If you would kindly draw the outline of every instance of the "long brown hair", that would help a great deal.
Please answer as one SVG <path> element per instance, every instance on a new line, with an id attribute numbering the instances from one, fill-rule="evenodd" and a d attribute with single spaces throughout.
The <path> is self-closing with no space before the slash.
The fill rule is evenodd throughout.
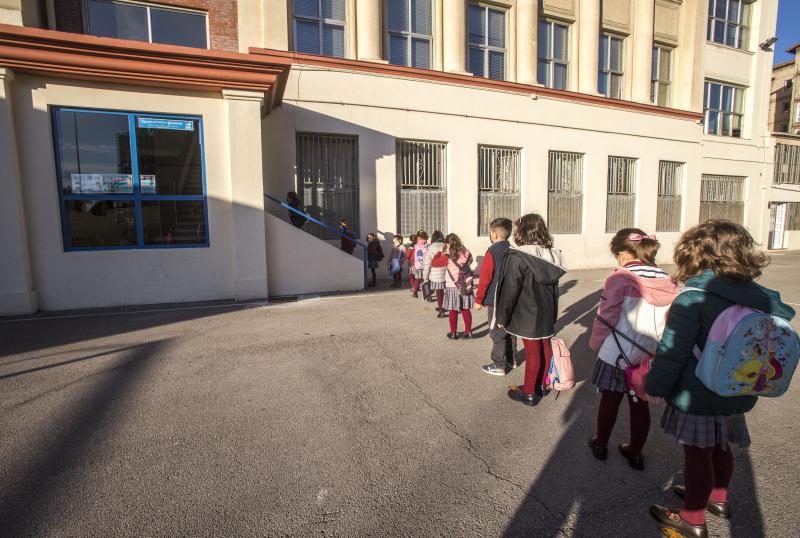
<path id="1" fill-rule="evenodd" d="M 638 228 L 625 228 L 618 231 L 612 239 L 610 243 L 610 248 L 612 253 L 616 258 L 621 252 L 626 252 L 634 256 L 639 260 L 650 265 L 655 265 L 655 259 L 661 245 L 654 236 L 649 236 L 642 230 Z"/>
<path id="2" fill-rule="evenodd" d="M 448 248 L 448 256 L 453 262 L 457 262 L 460 256 L 465 253 L 467 249 L 463 244 L 459 236 L 454 233 L 449 233 L 445 239 L 445 243 Z"/>
<path id="3" fill-rule="evenodd" d="M 749 282 L 759 277 L 770 261 L 759 249 L 749 232 L 742 226 L 731 221 L 718 219 L 699 224 L 684 232 L 675 247 L 674 260 L 677 266 L 674 276 L 677 281 L 684 281 L 699 274 L 710 268 L 718 277 L 741 282 Z"/>
<path id="4" fill-rule="evenodd" d="M 547 228 L 545 221 L 539 214 L 530 213 L 518 218 L 514 224 L 514 241 L 518 246 L 529 245 L 538 245 L 549 249 L 553 248 L 553 240 Z"/>

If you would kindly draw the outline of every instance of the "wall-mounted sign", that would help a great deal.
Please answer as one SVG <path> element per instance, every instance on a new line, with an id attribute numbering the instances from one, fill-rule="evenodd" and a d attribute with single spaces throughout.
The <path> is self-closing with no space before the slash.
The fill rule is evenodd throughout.
<path id="1" fill-rule="evenodd" d="M 138 127 L 144 129 L 160 129 L 186 131 L 194 131 L 194 122 L 191 120 L 185 120 L 161 118 L 152 118 L 140 117 L 138 120 Z"/>
<path id="2" fill-rule="evenodd" d="M 71 192 L 74 194 L 93 194 L 120 193 L 129 194 L 133 192 L 132 174 L 70 174 L 71 184 Z"/>
<path id="3" fill-rule="evenodd" d="M 157 194 L 156 175 L 140 175 L 140 180 L 139 180 L 141 192 L 143 194 Z"/>

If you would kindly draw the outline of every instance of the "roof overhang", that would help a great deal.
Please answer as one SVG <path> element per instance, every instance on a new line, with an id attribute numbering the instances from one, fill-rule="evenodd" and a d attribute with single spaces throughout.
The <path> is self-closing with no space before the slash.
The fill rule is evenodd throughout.
<path id="1" fill-rule="evenodd" d="M 215 51 L 178 46 L 154 44 L 0 24 L 0 67 L 6 67 L 18 72 L 72 79 L 99 81 L 136 86 L 169 88 L 211 92 L 230 90 L 264 93 L 263 112 L 267 115 L 272 108 L 280 105 L 291 64 L 290 60 L 247 54 Z"/>

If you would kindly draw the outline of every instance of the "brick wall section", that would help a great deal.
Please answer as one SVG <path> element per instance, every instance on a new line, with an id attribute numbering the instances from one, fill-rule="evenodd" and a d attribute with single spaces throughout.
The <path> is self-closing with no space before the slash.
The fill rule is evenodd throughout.
<path id="1" fill-rule="evenodd" d="M 81 4 L 81 0 L 61 0 L 54 2 L 54 6 L 56 22 L 56 30 L 74 33 L 83 33 L 83 25 Z"/>
<path id="2" fill-rule="evenodd" d="M 210 48 L 215 50 L 238 51 L 238 11 L 237 0 L 158 0 L 152 5 L 169 5 L 208 12 L 208 19 L 210 38 Z M 83 33 L 82 27 L 81 0 L 57 0 L 55 3 L 57 30 L 76 33 Z"/>

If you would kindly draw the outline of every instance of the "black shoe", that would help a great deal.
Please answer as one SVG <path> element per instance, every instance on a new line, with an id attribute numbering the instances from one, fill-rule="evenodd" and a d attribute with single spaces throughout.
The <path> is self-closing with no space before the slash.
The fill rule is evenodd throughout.
<path id="1" fill-rule="evenodd" d="M 590 437 L 588 444 L 592 452 L 593 456 L 597 459 L 602 460 L 606 460 L 608 451 L 607 447 L 601 446 L 595 444 L 595 437 Z"/>
<path id="2" fill-rule="evenodd" d="M 708 538 L 708 534 L 706 525 L 692 525 L 681 518 L 679 512 L 657 505 L 651 505 L 649 509 L 651 515 L 662 527 L 662 533 L 667 530 L 673 530 L 678 532 L 682 536 L 686 538 Z"/>
<path id="3" fill-rule="evenodd" d="M 463 332 L 465 333 L 461 333 L 460 338 L 467 339 L 472 339 L 473 337 L 471 332 L 469 333 Z"/>
<path id="4" fill-rule="evenodd" d="M 412 297 L 414 298 L 418 298 L 418 292 L 412 292 Z"/>
<path id="5" fill-rule="evenodd" d="M 541 397 L 545 397 L 549 395 L 551 391 L 549 391 L 551 390 L 543 385 L 538 385 L 535 390 L 537 395 Z"/>
<path id="6" fill-rule="evenodd" d="M 644 457 L 640 454 L 636 455 L 630 452 L 629 445 L 625 444 L 620 444 L 618 447 L 621 454 L 627 461 L 631 468 L 638 470 L 644 470 Z"/>
<path id="7" fill-rule="evenodd" d="M 444 318 L 449 316 L 443 311 L 439 311 L 437 315 L 437 318 Z"/>
<path id="8" fill-rule="evenodd" d="M 482 367 L 482 371 L 488 374 L 498 376 L 503 376 L 507 373 L 505 369 L 500 367 L 493 363 L 491 363 Z"/>
<path id="9" fill-rule="evenodd" d="M 707 511 L 713 515 L 725 519 L 731 519 L 731 514 L 728 503 L 710 502 L 707 503 Z M 681 499 L 685 499 L 685 486 L 677 485 L 672 487 L 673 493 Z"/>
<path id="10" fill-rule="evenodd" d="M 447 333 L 447 337 L 448 339 L 455 340 L 459 338 L 459 335 L 456 333 L 449 333 L 451 332 Z"/>
<path id="11" fill-rule="evenodd" d="M 540 398 L 535 394 L 530 395 L 526 395 L 520 387 L 516 386 L 510 386 L 507 394 L 509 398 L 513 400 L 518 401 L 528 406 L 536 406 L 539 402 Z"/>

